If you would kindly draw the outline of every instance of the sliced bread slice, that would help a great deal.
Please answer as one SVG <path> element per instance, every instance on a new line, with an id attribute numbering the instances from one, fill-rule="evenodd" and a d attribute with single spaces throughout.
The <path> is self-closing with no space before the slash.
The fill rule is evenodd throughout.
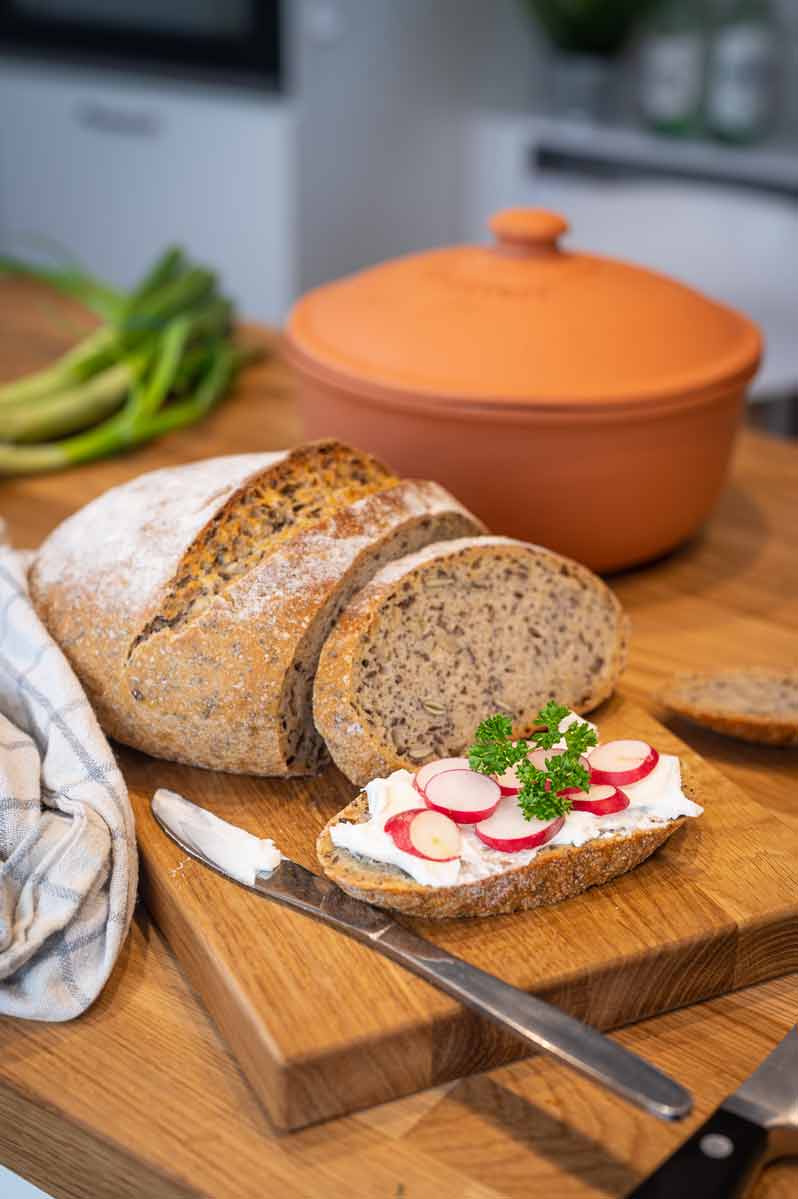
<path id="1" fill-rule="evenodd" d="M 276 775 L 313 773 L 326 757 L 311 718 L 312 683 L 319 648 L 341 604 L 385 562 L 431 541 L 481 531 L 482 525 L 435 483 L 400 482 L 374 459 L 335 442 L 321 442 L 278 455 L 245 455 L 153 472 L 108 493 L 65 522 L 43 545 L 31 570 L 31 591 L 38 611 L 76 670 L 106 731 L 119 740 L 157 756 L 219 770 Z"/>
<path id="2" fill-rule="evenodd" d="M 661 692 L 661 703 L 672 712 L 720 733 L 750 742 L 776 746 L 798 746 L 798 670 L 751 667 L 699 673 L 687 673 L 675 675 Z"/>
<path id="3" fill-rule="evenodd" d="M 358 857 L 333 844 L 329 829 L 342 820 L 357 823 L 369 819 L 367 799 L 363 792 L 324 827 L 317 841 L 317 856 L 324 873 L 339 887 L 357 899 L 409 915 L 432 919 L 487 916 L 529 909 L 571 898 L 593 886 L 603 884 L 641 864 L 688 820 L 683 816 L 657 827 L 599 837 L 581 846 L 544 846 L 532 861 L 476 881 L 437 887 L 419 884 L 399 868 Z"/>
<path id="4" fill-rule="evenodd" d="M 412 770 L 425 761 L 463 754 L 481 718 L 498 710 L 511 716 L 516 737 L 531 732 L 539 708 L 552 697 L 580 713 L 588 712 L 611 694 L 626 658 L 627 620 L 617 600 L 603 581 L 583 566 L 540 547 L 505 538 L 486 536 L 432 545 L 381 570 L 346 608 L 322 649 L 314 691 L 314 719 L 337 766 L 358 786 L 403 767 Z"/>

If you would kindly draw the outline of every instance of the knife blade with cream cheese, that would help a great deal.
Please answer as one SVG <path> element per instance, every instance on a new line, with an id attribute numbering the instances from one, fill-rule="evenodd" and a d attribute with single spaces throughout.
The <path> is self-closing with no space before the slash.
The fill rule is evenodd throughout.
<path id="1" fill-rule="evenodd" d="M 222 872 L 247 885 L 253 886 L 257 873 L 271 873 L 280 865 L 282 855 L 271 839 L 260 839 L 244 830 L 225 821 L 168 789 L 158 789 L 152 800 L 153 813 L 187 846 L 206 858 Z"/>

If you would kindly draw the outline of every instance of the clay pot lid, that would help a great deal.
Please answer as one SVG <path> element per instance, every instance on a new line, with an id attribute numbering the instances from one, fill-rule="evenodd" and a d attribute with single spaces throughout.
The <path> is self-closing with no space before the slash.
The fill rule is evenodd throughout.
<path id="1" fill-rule="evenodd" d="M 758 327 L 740 314 L 663 275 L 618 260 L 567 250 L 559 243 L 569 226 L 563 217 L 541 209 L 511 209 L 496 214 L 490 221 L 494 245 L 443 248 L 396 259 L 311 291 L 298 301 L 288 318 L 288 347 L 307 369 L 352 383 L 373 395 L 396 393 L 458 404 L 628 404 L 700 391 L 754 374 L 762 349 Z"/>

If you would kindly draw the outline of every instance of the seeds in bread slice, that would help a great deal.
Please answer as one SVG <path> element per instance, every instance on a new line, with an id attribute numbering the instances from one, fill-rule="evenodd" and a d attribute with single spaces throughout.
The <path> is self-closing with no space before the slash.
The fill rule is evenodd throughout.
<path id="1" fill-rule="evenodd" d="M 340 821 L 361 822 L 369 818 L 366 795 L 362 793 L 326 825 L 317 839 L 316 854 L 324 873 L 344 891 L 358 899 L 408 915 L 432 919 L 490 916 L 550 905 L 575 896 L 593 886 L 601 885 L 641 864 L 687 821 L 684 816 L 655 827 L 603 836 L 580 846 L 544 846 L 532 861 L 476 881 L 438 888 L 419 884 L 398 868 L 356 856 L 333 844 L 329 829 Z"/>
<path id="2" fill-rule="evenodd" d="M 380 462 L 339 443 L 326 440 L 280 454 L 243 455 L 154 472 L 106 493 L 59 527 L 43 545 L 31 569 L 31 592 L 39 613 L 75 668 L 108 734 L 154 755 L 216 769 L 277 775 L 314 772 L 325 755 L 310 718 L 310 692 L 318 648 L 340 604 L 389 559 L 437 539 L 481 530 L 482 525 L 436 484 L 400 483 Z"/>
<path id="3" fill-rule="evenodd" d="M 428 760 L 463 755 L 480 720 L 497 710 L 510 715 L 516 737 L 530 732 L 540 707 L 553 697 L 580 713 L 589 712 L 611 693 L 625 661 L 627 620 L 615 596 L 589 569 L 540 547 L 505 538 L 485 536 L 432 545 L 381 570 L 345 609 L 322 650 L 314 691 L 314 719 L 337 766 L 358 786 L 403 767 L 412 771 Z"/>
<path id="4" fill-rule="evenodd" d="M 777 746 L 798 746 L 798 671 L 753 667 L 698 673 L 685 673 L 674 676 L 661 693 L 661 701 L 667 709 L 694 722 L 726 735 L 751 742 Z"/>

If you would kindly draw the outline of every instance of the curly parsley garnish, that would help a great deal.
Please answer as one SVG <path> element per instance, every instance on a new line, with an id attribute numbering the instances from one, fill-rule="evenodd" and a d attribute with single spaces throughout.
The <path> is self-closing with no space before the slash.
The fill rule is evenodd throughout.
<path id="1" fill-rule="evenodd" d="M 512 721 L 501 713 L 487 718 L 478 727 L 474 742 L 468 753 L 470 769 L 498 777 L 513 766 L 521 786 L 518 796 L 518 802 L 526 819 L 552 820 L 570 811 L 572 805 L 569 797 L 559 793 L 568 788 L 588 789 L 589 773 L 578 759 L 587 749 L 597 744 L 596 733 L 584 721 L 574 722 L 561 734 L 558 725 L 569 713 L 569 709 L 550 701 L 537 713 L 536 724 L 543 727 L 525 740 L 512 741 Z M 562 739 L 565 743 L 565 751 L 548 759 L 544 770 L 536 768 L 527 758 L 536 749 L 551 749 Z"/>

